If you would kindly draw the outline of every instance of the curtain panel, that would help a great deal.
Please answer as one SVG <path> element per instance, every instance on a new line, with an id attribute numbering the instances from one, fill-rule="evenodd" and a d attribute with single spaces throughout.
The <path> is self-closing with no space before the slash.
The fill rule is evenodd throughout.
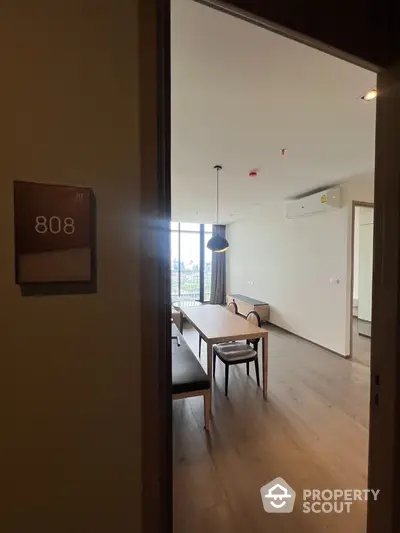
<path id="1" fill-rule="evenodd" d="M 212 254 L 212 263 L 211 286 L 211 292 L 210 303 L 213 304 L 226 305 L 226 252 L 219 253 L 214 251 Z M 213 236 L 219 236 L 226 237 L 226 227 L 222 225 L 213 225 Z"/>

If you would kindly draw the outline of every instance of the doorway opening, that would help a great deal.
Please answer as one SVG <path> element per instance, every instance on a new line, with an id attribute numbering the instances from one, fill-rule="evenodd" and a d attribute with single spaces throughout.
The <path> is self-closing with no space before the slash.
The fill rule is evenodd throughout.
<path id="1" fill-rule="evenodd" d="M 351 317 L 351 354 L 352 360 L 370 367 L 371 345 L 372 315 L 372 284 L 373 262 L 373 239 L 374 217 L 374 207 L 373 203 L 361 202 L 353 202 L 352 219 L 353 234 L 352 251 L 352 299 L 351 306 L 352 310 Z"/>
<path id="2" fill-rule="evenodd" d="M 213 416 L 208 434 L 203 428 L 203 396 L 175 399 L 173 408 L 175 496 L 175 533 L 227 530 L 262 531 L 269 522 L 258 496 L 262 486 L 280 476 L 297 492 L 307 487 L 351 487 L 365 491 L 367 482 L 370 371 L 364 366 L 353 371 L 353 360 L 349 360 L 348 303 L 352 289 L 350 260 L 353 201 L 360 197 L 373 198 L 375 103 L 363 101 L 361 95 L 376 83 L 376 74 L 191 0 L 172 0 L 172 218 L 198 224 L 214 224 L 214 164 L 222 164 L 220 215 L 230 246 L 226 253 L 226 294 L 240 295 L 247 306 L 266 302 L 270 311 L 269 323 L 262 325 L 268 332 L 268 405 L 264 401 L 254 368 L 233 366 L 229 375 L 229 393 L 225 392 L 226 368 L 217 357 L 215 377 L 211 378 Z M 208 354 L 206 350 L 207 323 L 200 323 L 198 308 L 185 313 L 193 327 L 184 328 L 183 337 L 204 370 L 208 373 Z M 324 525 L 332 531 L 365 533 L 367 501 L 356 503 L 351 517 L 326 516 Z M 303 531 L 316 529 L 315 516 L 291 515 L 282 526 L 282 531 L 300 523 Z M 287 216 L 286 204 L 301 203 L 298 214 Z M 302 205 L 308 205 L 305 217 Z"/>

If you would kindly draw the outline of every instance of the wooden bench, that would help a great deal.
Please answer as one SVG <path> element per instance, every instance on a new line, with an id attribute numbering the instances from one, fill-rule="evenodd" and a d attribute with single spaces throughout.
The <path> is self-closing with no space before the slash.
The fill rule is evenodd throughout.
<path id="1" fill-rule="evenodd" d="M 175 341 L 172 341 L 172 389 L 173 399 L 178 399 L 199 396 L 203 396 L 204 406 L 204 427 L 208 431 L 211 411 L 210 379 L 194 354 L 189 347 L 185 340 L 181 336 L 179 347 Z"/>

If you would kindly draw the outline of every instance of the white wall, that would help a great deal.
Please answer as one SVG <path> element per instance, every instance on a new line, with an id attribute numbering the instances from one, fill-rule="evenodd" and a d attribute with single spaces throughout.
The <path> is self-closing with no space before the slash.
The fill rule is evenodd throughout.
<path id="1" fill-rule="evenodd" d="M 230 247 L 227 257 L 227 276 L 228 292 L 241 293 L 267 301 L 271 307 L 271 322 L 303 337 L 344 355 L 348 355 L 350 351 L 350 305 L 352 301 L 351 286 L 352 200 L 373 201 L 373 180 L 371 175 L 354 179 L 342 186 L 343 208 L 328 213 L 287 221 L 284 216 L 283 199 L 271 195 L 258 210 L 246 218 L 228 226 L 227 230 Z M 339 284 L 329 282 L 332 278 L 340 280 Z"/>

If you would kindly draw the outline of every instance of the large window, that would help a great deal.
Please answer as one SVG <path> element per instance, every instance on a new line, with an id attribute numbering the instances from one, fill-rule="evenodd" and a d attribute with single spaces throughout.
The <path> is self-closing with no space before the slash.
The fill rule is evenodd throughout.
<path id="1" fill-rule="evenodd" d="M 207 225 L 192 223 L 181 223 L 171 222 L 171 294 L 172 300 L 180 298 L 184 298 L 203 301 L 209 301 L 211 289 L 211 274 L 212 254 L 206 245 L 209 239 L 212 235 L 212 225 Z"/>
<path id="2" fill-rule="evenodd" d="M 204 227 L 204 241 L 203 245 L 204 255 L 204 301 L 210 301 L 211 293 L 211 280 L 212 258 L 212 251 L 207 248 L 207 243 L 212 236 L 212 224 L 205 224 Z"/>

